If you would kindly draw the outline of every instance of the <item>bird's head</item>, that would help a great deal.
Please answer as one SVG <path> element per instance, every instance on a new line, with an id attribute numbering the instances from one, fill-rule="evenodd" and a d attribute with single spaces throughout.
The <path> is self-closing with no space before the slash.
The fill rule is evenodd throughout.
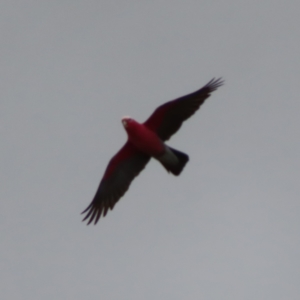
<path id="1" fill-rule="evenodd" d="M 122 121 L 122 123 L 125 129 L 129 127 L 127 126 L 130 126 L 130 123 L 134 122 L 133 121 L 133 119 L 132 118 L 128 116 L 124 116 L 121 121 Z"/>

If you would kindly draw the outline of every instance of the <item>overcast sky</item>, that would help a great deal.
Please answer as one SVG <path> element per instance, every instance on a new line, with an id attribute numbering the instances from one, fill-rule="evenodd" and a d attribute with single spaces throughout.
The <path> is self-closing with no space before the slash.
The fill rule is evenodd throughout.
<path id="1" fill-rule="evenodd" d="M 76 1 L 3 1 L 0 5 L 0 103 L 1 163 L 0 258 L 0 298 L 12 300 L 92 299 L 159 299 L 298 300 L 300 293 L 300 145 L 299 136 L 300 22 L 299 18 L 300 2 L 295 0 L 159 1 Z M 190 160 L 180 177 L 171 176 L 154 159 L 134 181 L 129 190 L 112 211 L 95 226 L 86 226 L 80 213 L 90 203 L 109 160 L 127 140 L 120 118 L 129 115 L 141 123 L 162 103 L 194 91 L 206 84 L 212 77 L 224 77 L 225 82 L 169 142 L 170 146 L 189 154 Z"/>

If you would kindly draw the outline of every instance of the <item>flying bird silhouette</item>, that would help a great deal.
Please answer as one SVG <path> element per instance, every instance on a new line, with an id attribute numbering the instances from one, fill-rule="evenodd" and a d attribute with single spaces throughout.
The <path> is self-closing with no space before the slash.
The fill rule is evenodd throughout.
<path id="1" fill-rule="evenodd" d="M 101 216 L 106 216 L 109 209 L 113 209 L 114 206 L 125 193 L 128 189 L 133 179 L 141 172 L 152 157 L 158 160 L 167 171 L 177 176 L 180 174 L 189 159 L 188 155 L 180 151 L 174 149 L 166 145 L 164 141 L 168 140 L 181 126 L 183 122 L 195 113 L 213 91 L 222 86 L 224 82 L 221 78 L 217 79 L 214 78 L 203 87 L 195 92 L 168 102 L 158 107 L 149 118 L 145 122 L 141 124 L 129 117 L 123 117 L 122 122 L 128 136 L 128 139 L 124 146 L 113 156 L 108 165 L 94 197 L 91 203 L 81 214 L 87 213 L 82 221 L 88 220 L 88 224 L 92 223 L 96 224 Z"/>

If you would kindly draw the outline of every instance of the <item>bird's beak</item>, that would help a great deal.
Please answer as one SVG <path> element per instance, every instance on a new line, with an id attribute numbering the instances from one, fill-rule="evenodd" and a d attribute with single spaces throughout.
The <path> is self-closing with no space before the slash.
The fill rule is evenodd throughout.
<path id="1" fill-rule="evenodd" d="M 127 127 L 127 121 L 126 120 L 122 120 L 122 123 L 125 128 Z"/>

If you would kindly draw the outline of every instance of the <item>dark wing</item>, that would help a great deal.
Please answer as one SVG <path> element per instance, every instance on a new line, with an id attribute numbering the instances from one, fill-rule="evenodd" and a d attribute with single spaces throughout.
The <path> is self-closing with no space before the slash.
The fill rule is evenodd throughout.
<path id="1" fill-rule="evenodd" d="M 157 133 L 160 138 L 165 141 L 169 139 L 181 126 L 183 122 L 196 112 L 199 108 L 210 95 L 214 91 L 219 87 L 222 86 L 224 82 L 221 78 L 217 79 L 213 78 L 212 80 L 207 83 L 204 87 L 195 92 L 166 103 L 158 107 L 154 112 L 147 120 L 144 124 L 147 127 Z"/>
<path id="2" fill-rule="evenodd" d="M 117 201 L 123 196 L 128 189 L 132 181 L 144 168 L 150 159 L 150 156 L 146 155 L 135 148 L 132 144 L 127 141 L 127 142 L 120 150 L 110 161 L 104 174 L 94 198 L 90 204 L 82 213 L 87 213 L 83 220 L 84 221 L 89 219 L 87 225 L 94 221 L 95 225 L 103 213 L 104 217 L 107 213 L 108 209 L 112 210 Z"/>

